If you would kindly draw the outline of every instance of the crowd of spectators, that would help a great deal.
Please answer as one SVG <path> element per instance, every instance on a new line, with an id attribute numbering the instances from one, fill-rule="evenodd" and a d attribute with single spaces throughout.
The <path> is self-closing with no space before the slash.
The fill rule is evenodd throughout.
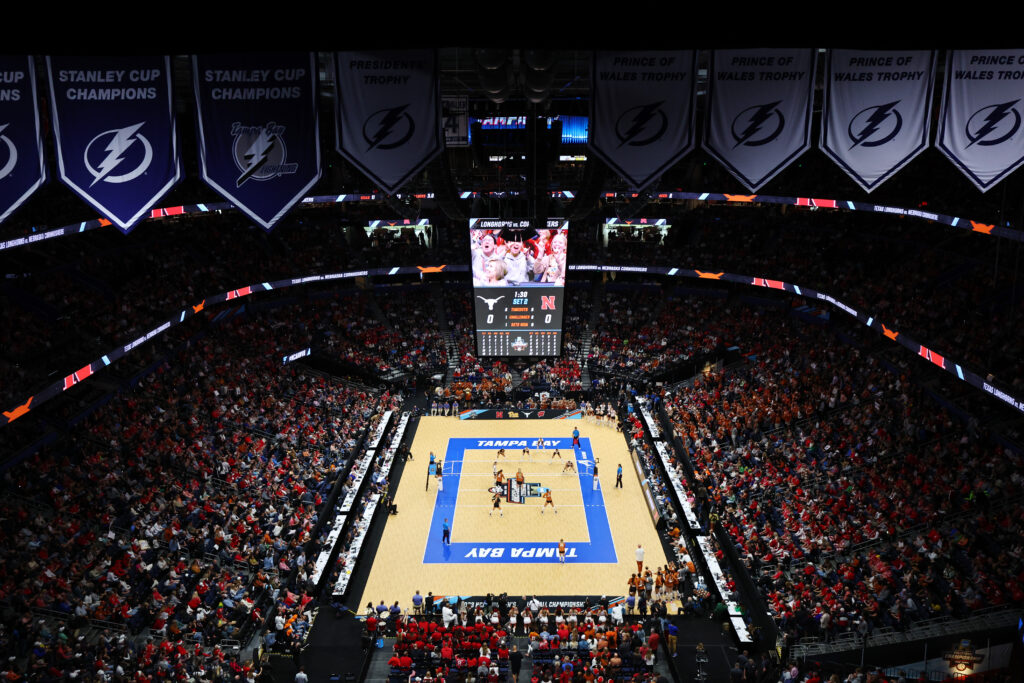
<path id="1" fill-rule="evenodd" d="M 714 351 L 721 346 L 731 322 L 725 300 L 717 298 L 707 299 L 673 293 L 667 297 L 661 295 L 659 286 L 648 285 L 609 290 L 599 315 L 589 356 L 590 366 L 599 370 L 641 377 L 666 369 L 700 355 Z"/>
<path id="2" fill-rule="evenodd" d="M 391 394 L 379 395 L 279 366 L 278 345 L 292 338 L 291 327 L 279 334 L 264 319 L 227 322 L 216 334 L 195 340 L 191 347 L 147 378 L 132 392 L 121 394 L 86 421 L 70 440 L 6 472 L 3 485 L 0 569 L 0 595 L 23 625 L 12 634 L 15 649 L 27 657 L 27 671 L 45 677 L 55 671 L 84 678 L 109 677 L 120 667 L 141 679 L 187 675 L 215 666 L 239 666 L 236 651 L 273 611 L 281 638 L 301 639 L 309 626 L 309 609 L 315 605 L 306 554 L 323 500 L 338 479 L 373 416 L 394 403 Z M 69 656 L 67 640 L 86 636 L 90 624 L 118 634 Z M 32 615 L 48 616 L 56 628 Z"/>
<path id="3" fill-rule="evenodd" d="M 780 317 L 772 326 L 774 340 L 760 347 L 756 362 L 727 372 L 713 373 L 664 398 L 666 413 L 716 514 L 736 544 L 738 552 L 758 580 L 770 610 L 788 636 L 831 637 L 858 627 L 906 629 L 913 622 L 942 616 L 963 617 L 982 608 L 1022 603 L 1024 594 L 1018 587 L 1024 577 L 1024 526 L 1020 525 L 1021 456 L 959 425 L 938 410 L 909 381 L 809 327 L 798 329 Z"/>
<path id="4" fill-rule="evenodd" d="M 396 683 L 413 679 L 447 681 L 502 681 L 520 672 L 524 656 L 529 658 L 529 675 L 539 681 L 583 682 L 604 681 L 646 681 L 655 679 L 654 667 L 665 622 L 660 617 L 627 621 L 623 606 L 617 605 L 609 609 L 548 609 L 532 598 L 522 609 L 496 604 L 488 609 L 478 608 L 474 611 L 447 604 L 437 613 L 393 616 L 396 640 L 390 662 L 390 679 Z M 528 640 L 527 652 L 520 652 L 514 641 L 520 635 Z M 667 652 L 674 656 L 675 642 L 670 640 Z M 368 619 L 376 626 L 376 616 L 371 614 Z"/>

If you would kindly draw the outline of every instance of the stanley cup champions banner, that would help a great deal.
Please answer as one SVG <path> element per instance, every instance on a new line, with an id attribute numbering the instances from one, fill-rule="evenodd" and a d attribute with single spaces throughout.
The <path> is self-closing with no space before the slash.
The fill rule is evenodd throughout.
<path id="1" fill-rule="evenodd" d="M 314 53 L 199 55 L 193 56 L 193 80 L 197 110 L 202 179 L 267 231 L 271 229 L 321 177 L 321 161 L 316 102 L 316 62 Z"/>
<path id="2" fill-rule="evenodd" d="M 1024 50 L 955 50 L 948 56 L 937 147 L 984 193 L 1024 163 L 1024 131 L 1022 125 L 1024 106 Z"/>
<path id="3" fill-rule="evenodd" d="M 0 56 L 0 223 L 9 216 L 46 180 L 34 64 L 32 57 Z"/>
<path id="4" fill-rule="evenodd" d="M 170 58 L 165 56 L 73 57 L 46 57 L 60 178 L 74 191 L 125 232 L 147 216 L 149 209 L 180 180 L 180 163 L 171 93 Z"/>
<path id="5" fill-rule="evenodd" d="M 337 88 L 336 115 L 338 150 L 344 157 L 388 193 L 393 194 L 442 150 L 436 53 L 431 50 L 340 51 L 336 55 L 335 68 Z"/>
<path id="6" fill-rule="evenodd" d="M 694 144 L 695 51 L 651 51 L 647 52 L 597 52 L 594 57 L 592 75 L 593 87 L 589 146 L 602 160 L 636 189 L 643 189 L 692 149 Z"/>
<path id="7" fill-rule="evenodd" d="M 754 193 L 810 147 L 810 127 L 814 78 L 814 51 L 809 49 L 738 49 L 712 51 L 709 84 L 709 106 L 703 147 Z"/>
<path id="8" fill-rule="evenodd" d="M 929 142 L 932 93 L 936 55 L 935 51 L 865 51 L 836 49 L 830 52 L 825 91 L 821 149 L 866 191 L 870 192 L 901 169 L 927 147 Z"/>

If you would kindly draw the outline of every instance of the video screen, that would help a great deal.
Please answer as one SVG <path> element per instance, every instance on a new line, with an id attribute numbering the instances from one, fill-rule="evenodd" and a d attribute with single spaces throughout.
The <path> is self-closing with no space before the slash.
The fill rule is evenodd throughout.
<path id="1" fill-rule="evenodd" d="M 568 246 L 568 222 L 561 219 L 549 219 L 544 227 L 536 228 L 530 219 L 501 219 L 475 218 L 470 220 L 471 270 L 474 287 L 478 356 L 558 356 L 561 351 L 561 331 Z"/>

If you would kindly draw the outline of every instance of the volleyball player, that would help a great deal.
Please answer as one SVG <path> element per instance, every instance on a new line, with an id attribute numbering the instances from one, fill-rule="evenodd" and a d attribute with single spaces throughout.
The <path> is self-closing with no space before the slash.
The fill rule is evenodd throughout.
<path id="1" fill-rule="evenodd" d="M 562 457 L 559 448 L 556 446 L 553 451 L 552 458 L 553 460 L 556 456 L 557 457 L 562 460 Z"/>
<path id="2" fill-rule="evenodd" d="M 545 443 L 543 437 L 539 437 L 537 441 L 539 450 L 544 450 L 545 448 Z"/>
<path id="3" fill-rule="evenodd" d="M 530 458 L 530 450 L 528 444 L 524 444 L 524 447 L 522 451 L 522 456 L 525 458 Z"/>
<path id="4" fill-rule="evenodd" d="M 563 469 L 563 473 L 567 471 L 571 471 L 575 473 L 575 468 L 574 461 L 571 459 L 565 460 Z"/>
<path id="5" fill-rule="evenodd" d="M 560 562 L 564 564 L 566 556 L 566 545 L 564 539 L 560 539 L 558 546 L 558 551 Z"/>
<path id="6" fill-rule="evenodd" d="M 501 496 L 500 492 L 496 492 L 493 496 L 492 501 L 493 504 L 492 511 L 489 512 L 489 516 L 492 516 L 494 510 L 499 510 L 499 516 L 503 518 L 503 513 L 501 510 Z"/>
<path id="7" fill-rule="evenodd" d="M 542 507 L 541 513 L 543 514 L 545 509 L 549 504 L 554 510 L 555 514 L 557 514 L 557 509 L 556 509 L 552 499 L 551 490 L 547 489 L 544 494 L 545 503 Z"/>
<path id="8" fill-rule="evenodd" d="M 519 502 L 524 502 L 525 493 L 524 489 L 524 485 L 525 477 L 520 467 L 516 474 L 516 484 L 519 491 Z"/>
<path id="9" fill-rule="evenodd" d="M 505 447 L 498 449 L 497 456 L 498 458 L 502 458 L 506 457 Z"/>

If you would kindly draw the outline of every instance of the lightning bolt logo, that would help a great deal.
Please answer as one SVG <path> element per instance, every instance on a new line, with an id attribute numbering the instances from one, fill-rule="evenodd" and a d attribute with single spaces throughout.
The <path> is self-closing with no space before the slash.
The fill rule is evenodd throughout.
<path id="1" fill-rule="evenodd" d="M 735 118 L 732 125 L 732 133 L 736 143 L 734 149 L 742 144 L 748 146 L 759 146 L 767 144 L 774 140 L 781 132 L 784 126 L 784 117 L 782 113 L 777 107 L 783 101 L 779 100 L 773 102 L 752 106 L 740 112 Z M 759 138 L 753 138 L 769 120 L 774 117 L 777 121 L 776 126 L 772 132 Z M 742 121 L 746 121 L 746 128 L 740 133 L 736 133 L 737 129 Z"/>
<path id="2" fill-rule="evenodd" d="M 987 106 L 975 112 L 968 121 L 965 132 L 970 142 L 967 147 L 977 144 L 981 146 L 990 146 L 999 144 L 1011 138 L 1018 130 L 1021 124 L 1021 115 L 1014 106 L 1021 100 L 1017 99 L 1009 102 Z M 990 140 L 986 139 L 1006 117 L 1013 115 L 1014 121 L 1008 132 L 995 139 Z M 970 133 L 975 119 L 979 117 L 983 112 L 987 112 L 974 134 Z"/>
<path id="3" fill-rule="evenodd" d="M 866 148 L 880 146 L 892 140 L 901 130 L 903 120 L 899 111 L 894 108 L 901 100 L 899 100 L 866 108 L 857 113 L 851 120 L 848 129 L 848 135 L 853 142 L 849 150 L 859 145 Z M 875 140 L 870 139 L 890 117 L 894 122 L 891 129 L 883 138 Z M 852 130 L 861 122 L 863 115 L 868 115 L 860 127 L 860 132 L 855 135 Z"/>
<path id="4" fill-rule="evenodd" d="M 268 162 L 268 156 L 277 146 L 278 137 L 269 133 L 268 129 L 262 129 L 242 156 L 246 166 L 236 182 L 236 188 L 240 186 L 262 168 Z"/>
<path id="5" fill-rule="evenodd" d="M 363 136 L 368 145 L 367 152 L 374 149 L 387 150 L 396 148 L 405 144 L 412 136 L 415 130 L 415 126 L 412 116 L 406 112 L 408 103 L 391 108 L 378 110 L 369 116 L 363 126 Z M 395 137 L 394 131 L 400 124 L 404 124 L 406 128 L 405 132 L 396 140 L 384 142 L 390 138 Z M 372 135 L 368 132 L 372 130 Z"/>
<path id="6" fill-rule="evenodd" d="M 94 137 L 85 148 L 84 160 L 87 169 L 94 179 L 90 187 L 101 181 L 108 183 L 117 184 L 128 182 L 141 176 L 148 168 L 153 158 L 152 146 L 146 137 L 138 132 L 145 122 L 141 122 L 122 128 L 105 131 Z M 118 176 L 111 173 L 124 162 L 128 151 L 134 147 L 137 141 L 142 147 L 143 153 L 141 161 L 134 169 Z M 95 168 L 90 162 L 91 149 L 109 136 L 109 142 L 104 146 L 105 156 Z"/>
<path id="7" fill-rule="evenodd" d="M 653 143 L 661 137 L 667 128 L 667 117 L 661 107 L 665 103 L 663 100 L 630 108 L 623 113 L 616 122 L 615 130 L 620 142 L 619 147 L 627 144 L 631 146 L 643 146 Z M 653 131 L 644 137 L 639 137 L 649 126 L 655 118 L 658 122 Z"/>
<path id="8" fill-rule="evenodd" d="M 16 165 L 18 157 L 16 148 L 12 140 L 7 136 L 2 134 L 10 124 L 0 124 L 0 143 L 6 144 L 8 161 L 0 168 L 0 180 L 8 176 L 13 170 Z"/>

